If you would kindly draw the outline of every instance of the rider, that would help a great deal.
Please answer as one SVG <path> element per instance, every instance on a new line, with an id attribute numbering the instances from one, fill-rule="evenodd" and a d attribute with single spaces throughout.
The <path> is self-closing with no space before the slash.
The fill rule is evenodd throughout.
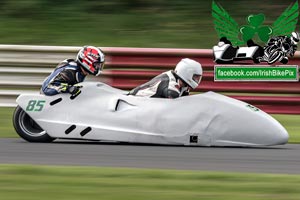
<path id="1" fill-rule="evenodd" d="M 41 93 L 50 96 L 55 95 L 59 93 L 69 93 L 76 96 L 80 91 L 80 87 L 75 85 L 76 84 L 84 81 L 85 77 L 89 74 L 96 76 L 100 74 L 103 68 L 105 60 L 105 56 L 103 52 L 99 48 L 92 46 L 85 46 L 80 49 L 77 55 L 76 60 L 72 59 L 67 59 L 58 64 L 54 71 L 45 79 L 42 85 Z"/>
<path id="2" fill-rule="evenodd" d="M 202 68 L 201 64 L 191 59 L 185 58 L 180 61 L 176 66 L 175 71 L 171 70 L 163 73 L 155 77 L 150 81 L 135 88 L 129 92 L 129 95 L 133 95 L 146 97 L 169 98 L 176 98 L 181 96 L 185 96 L 189 95 L 190 89 L 195 89 L 199 84 L 201 80 L 202 76 Z"/>
<path id="3" fill-rule="evenodd" d="M 283 58 L 280 62 L 284 63 L 285 65 L 288 61 L 288 56 L 291 57 L 293 57 L 297 49 L 297 44 L 299 41 L 300 37 L 298 32 L 292 32 L 290 37 L 288 36 L 277 36 L 270 38 L 268 42 L 264 52 L 265 54 L 263 58 L 262 59 L 268 58 L 268 56 L 272 53 L 274 49 L 277 49 L 282 47 L 285 52 L 285 56 Z"/>

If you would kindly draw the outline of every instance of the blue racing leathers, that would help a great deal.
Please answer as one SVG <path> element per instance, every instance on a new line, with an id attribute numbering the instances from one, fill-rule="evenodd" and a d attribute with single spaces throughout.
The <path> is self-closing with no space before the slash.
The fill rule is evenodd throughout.
<path id="1" fill-rule="evenodd" d="M 55 69 L 44 81 L 42 85 L 41 92 L 43 94 L 50 96 L 55 95 L 59 93 L 66 93 L 70 91 L 68 89 L 72 86 L 76 84 L 84 81 L 85 77 L 80 66 L 72 59 L 68 59 L 63 61 L 55 68 Z"/>

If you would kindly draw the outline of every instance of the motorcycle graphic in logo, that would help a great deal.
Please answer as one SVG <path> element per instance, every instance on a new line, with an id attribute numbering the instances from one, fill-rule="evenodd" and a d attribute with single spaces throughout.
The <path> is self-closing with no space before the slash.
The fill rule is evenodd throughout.
<path id="1" fill-rule="evenodd" d="M 265 62 L 269 64 L 272 64 L 276 62 L 280 62 L 284 64 L 288 63 L 289 58 L 293 57 L 297 49 L 297 44 L 299 41 L 299 33 L 295 31 L 299 16 L 298 1 L 288 7 L 275 21 L 271 26 L 267 25 L 264 25 L 265 15 L 260 13 L 256 15 L 251 14 L 247 18 L 247 24 L 240 26 L 238 24 L 228 13 L 222 6 L 217 4 L 213 0 L 212 5 L 212 14 L 214 21 L 215 29 L 220 39 L 217 45 L 213 46 L 214 60 L 217 63 L 233 63 L 239 60 L 251 60 L 255 63 Z M 248 47 L 239 47 L 246 44 Z M 258 40 L 255 43 L 254 40 Z"/>

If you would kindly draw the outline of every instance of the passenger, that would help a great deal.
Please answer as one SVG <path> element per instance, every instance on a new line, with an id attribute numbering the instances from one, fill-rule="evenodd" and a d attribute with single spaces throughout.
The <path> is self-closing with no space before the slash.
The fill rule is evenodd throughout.
<path id="1" fill-rule="evenodd" d="M 163 73 L 155 77 L 150 81 L 135 88 L 129 92 L 129 95 L 132 95 L 145 97 L 168 98 L 176 98 L 181 96 L 185 96 L 189 95 L 190 89 L 195 89 L 199 84 L 201 80 L 202 76 L 202 68 L 201 64 L 191 59 L 185 58 L 180 61 L 177 65 L 174 71 L 172 70 Z"/>
<path id="2" fill-rule="evenodd" d="M 76 86 L 76 84 L 84 81 L 85 77 L 89 74 L 96 76 L 100 74 L 103 68 L 105 60 L 105 56 L 103 52 L 99 48 L 92 46 L 85 46 L 80 49 L 77 55 L 76 60 L 72 59 L 67 59 L 61 62 L 55 69 L 44 81 L 41 89 L 41 93 L 50 96 L 55 95 L 61 93 L 69 93 L 73 95 L 77 95 L 80 91 L 79 86 Z"/>

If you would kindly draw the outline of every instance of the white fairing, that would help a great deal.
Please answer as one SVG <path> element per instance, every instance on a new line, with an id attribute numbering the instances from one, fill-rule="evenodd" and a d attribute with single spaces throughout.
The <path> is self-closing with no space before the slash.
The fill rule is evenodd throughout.
<path id="1" fill-rule="evenodd" d="M 228 51 L 229 47 L 231 47 L 231 45 L 223 43 L 224 42 L 219 42 L 219 44 L 213 47 L 213 51 L 215 60 L 224 61 L 231 61 L 235 59 L 252 59 L 254 55 L 258 49 L 258 46 L 246 47 L 239 47 L 233 57 L 229 57 L 225 58 L 223 56 L 226 51 Z"/>
<path id="2" fill-rule="evenodd" d="M 230 61 L 234 59 L 232 58 L 225 59 L 223 58 L 222 57 L 224 53 L 230 46 L 229 44 L 226 44 L 222 42 L 218 42 L 220 43 L 218 45 L 213 47 L 213 51 L 215 59 L 215 60 L 219 60 Z"/>
<path id="3" fill-rule="evenodd" d="M 238 49 L 236 57 L 239 58 L 239 57 L 246 58 L 252 58 L 255 52 L 257 51 L 258 47 L 259 46 L 254 46 L 250 47 L 241 47 Z"/>
<path id="4" fill-rule="evenodd" d="M 262 111 L 243 102 L 212 92 L 173 99 L 146 98 L 144 97 L 128 96 L 125 91 L 115 89 L 103 83 L 85 82 L 83 84 L 82 93 L 72 101 L 69 94 L 60 94 L 55 96 L 33 95 L 22 95 L 18 97 L 17 102 L 25 111 L 30 100 L 45 100 L 46 102 L 41 111 L 26 111 L 52 138 L 70 138 L 113 141 L 143 143 L 170 144 L 209 146 L 260 146 L 285 144 L 288 140 L 288 134 L 284 127 L 269 115 Z M 62 97 L 61 101 L 51 106 L 50 103 Z M 87 134 L 81 132 L 88 127 L 92 128 Z M 73 125 L 77 127 L 70 132 L 66 131 L 66 130 Z"/>

